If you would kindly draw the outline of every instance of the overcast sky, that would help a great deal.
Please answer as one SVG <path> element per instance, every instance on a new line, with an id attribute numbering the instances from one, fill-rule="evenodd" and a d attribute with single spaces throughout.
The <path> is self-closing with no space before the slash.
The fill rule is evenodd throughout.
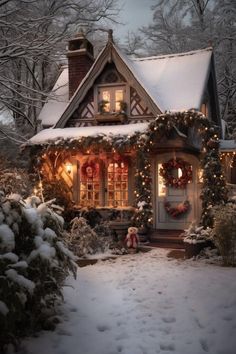
<path id="1" fill-rule="evenodd" d="M 155 4 L 156 0 L 119 0 L 122 10 L 120 14 L 121 20 L 125 25 L 117 26 L 114 30 L 114 36 L 119 37 L 122 41 L 122 37 L 124 37 L 128 31 L 133 31 L 137 30 L 140 26 L 149 24 L 152 18 L 152 13 L 150 9 L 151 5 Z"/>

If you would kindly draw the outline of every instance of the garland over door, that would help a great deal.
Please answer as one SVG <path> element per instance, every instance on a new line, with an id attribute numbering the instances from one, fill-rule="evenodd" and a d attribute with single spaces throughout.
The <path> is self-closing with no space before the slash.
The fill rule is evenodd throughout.
<path id="1" fill-rule="evenodd" d="M 196 157 L 189 154 L 179 153 L 174 156 L 171 154 L 163 154 L 157 157 L 155 163 L 155 173 L 156 187 L 154 199 L 155 201 L 155 225 L 156 229 L 177 229 L 182 230 L 188 228 L 192 221 L 199 221 L 201 204 L 199 199 L 200 185 L 197 177 L 198 173 L 199 163 Z M 163 166 L 169 166 L 168 180 L 171 185 L 166 185 L 165 182 L 166 178 L 163 178 L 161 171 L 163 172 Z M 170 170 L 170 167 L 176 160 L 180 164 Z M 189 169 L 191 169 L 190 178 L 186 177 L 186 174 L 189 173 Z M 178 185 L 179 182 L 180 188 Z"/>

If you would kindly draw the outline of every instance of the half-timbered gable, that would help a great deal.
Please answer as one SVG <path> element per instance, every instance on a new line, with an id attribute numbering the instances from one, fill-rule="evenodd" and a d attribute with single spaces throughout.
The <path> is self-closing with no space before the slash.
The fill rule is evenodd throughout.
<path id="1" fill-rule="evenodd" d="M 139 208 L 140 215 L 145 215 L 146 223 L 152 223 L 156 229 L 184 229 L 194 220 L 199 220 L 201 211 L 200 193 L 202 185 L 201 176 L 200 155 L 203 144 L 203 135 L 212 134 L 209 128 L 211 123 L 218 126 L 205 150 L 214 149 L 221 131 L 216 85 L 213 54 L 211 48 L 183 53 L 135 59 L 127 57 L 113 42 L 112 33 L 109 32 L 108 43 L 94 60 L 92 44 L 80 33 L 69 41 L 68 62 L 69 68 L 64 67 L 54 87 L 56 98 L 48 100 L 39 116 L 43 127 L 54 126 L 44 130 L 30 140 L 32 145 L 49 146 L 43 150 L 41 173 L 51 179 L 63 179 L 68 187 L 68 194 L 76 207 L 117 208 L 128 208 L 134 205 Z M 176 219 L 170 212 L 173 208 L 181 212 Z"/>
<path id="2" fill-rule="evenodd" d="M 94 93 L 92 87 L 88 92 L 84 99 L 68 120 L 65 126 L 66 127 L 78 127 L 89 126 L 94 125 L 94 112 L 95 114 L 94 107 Z"/>

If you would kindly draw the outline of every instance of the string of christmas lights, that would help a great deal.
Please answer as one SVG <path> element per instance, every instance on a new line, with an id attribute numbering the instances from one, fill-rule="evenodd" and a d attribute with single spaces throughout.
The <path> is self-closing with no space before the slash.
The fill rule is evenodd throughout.
<path id="1" fill-rule="evenodd" d="M 219 153 L 219 146 L 218 127 L 214 126 L 202 113 L 191 110 L 192 111 L 175 112 L 171 112 L 159 115 L 155 120 L 150 123 L 146 132 L 141 134 L 137 134 L 130 136 L 113 136 L 115 137 L 97 136 L 84 137 L 77 139 L 52 141 L 45 145 L 31 147 L 31 156 L 38 161 L 33 164 L 41 170 L 46 157 L 52 160 L 52 168 L 56 169 L 58 156 L 62 159 L 76 153 L 87 154 L 97 154 L 101 152 L 125 154 L 127 151 L 136 150 L 135 197 L 137 211 L 133 219 L 134 226 L 143 227 L 151 227 L 153 220 L 152 191 L 152 176 L 150 160 L 150 152 L 154 151 L 161 137 L 165 136 L 167 139 L 172 136 L 174 131 L 181 134 L 186 133 L 187 138 L 189 129 L 194 129 L 196 135 L 198 132 L 202 139 L 201 158 L 201 165 L 203 169 L 203 185 L 201 194 L 202 204 L 202 214 L 201 221 L 204 227 L 212 226 L 213 220 L 211 213 L 212 206 L 223 203 L 227 200 L 227 190 L 224 176 L 222 170 Z"/>

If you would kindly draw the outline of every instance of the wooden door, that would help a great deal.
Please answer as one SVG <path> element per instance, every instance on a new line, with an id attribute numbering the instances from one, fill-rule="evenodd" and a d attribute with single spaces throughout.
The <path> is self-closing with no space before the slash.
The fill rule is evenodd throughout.
<path id="1" fill-rule="evenodd" d="M 201 206 L 199 195 L 200 186 L 197 179 L 199 164 L 197 158 L 191 155 L 187 154 L 180 153 L 175 156 L 181 158 L 191 164 L 192 168 L 193 176 L 192 181 L 184 188 L 174 188 L 165 186 L 164 181 L 159 172 L 161 167 L 163 163 L 168 161 L 173 158 L 173 154 L 164 154 L 157 157 L 154 170 L 155 170 L 156 187 L 155 198 L 155 223 L 156 229 L 171 229 L 182 230 L 188 228 L 190 224 L 194 221 L 198 222 L 199 217 L 200 213 L 200 204 Z M 168 213 L 165 207 L 165 203 L 169 202 L 171 207 L 175 208 L 185 201 L 189 201 L 190 205 L 189 210 L 178 217 L 175 218 Z M 177 169 L 175 172 L 178 173 Z"/>

